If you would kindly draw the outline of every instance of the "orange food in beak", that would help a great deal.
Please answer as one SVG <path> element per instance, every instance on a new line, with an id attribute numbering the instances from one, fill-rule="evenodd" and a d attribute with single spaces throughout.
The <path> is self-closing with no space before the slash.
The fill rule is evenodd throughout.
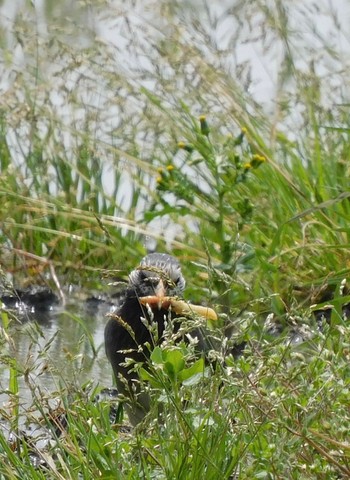
<path id="1" fill-rule="evenodd" d="M 218 318 L 216 312 L 211 308 L 198 305 L 194 305 L 186 302 L 182 300 L 178 300 L 172 297 L 161 297 L 157 295 L 152 296 L 148 296 L 139 298 L 141 304 L 144 305 L 148 304 L 152 308 L 156 307 L 161 308 L 167 309 L 171 307 L 174 312 L 178 315 L 182 315 L 187 316 L 193 314 L 203 317 L 208 320 L 217 320 Z"/>

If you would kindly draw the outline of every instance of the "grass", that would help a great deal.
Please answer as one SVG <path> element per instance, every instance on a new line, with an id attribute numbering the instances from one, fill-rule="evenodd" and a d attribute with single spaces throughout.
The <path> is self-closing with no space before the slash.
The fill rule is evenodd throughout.
<path id="1" fill-rule="evenodd" d="M 31 444 L 21 433 L 16 444 L 11 444 L 2 437 L 0 456 L 4 479 L 12 471 L 13 479 L 22 474 L 26 478 L 90 478 L 97 475 L 106 478 L 198 478 L 199 474 L 207 478 L 230 478 L 235 473 L 241 478 L 267 478 L 276 475 L 282 478 L 308 478 L 322 474 L 322 478 L 331 478 L 338 474 L 348 476 L 347 409 L 348 385 L 348 326 L 341 322 L 296 348 L 278 339 L 272 342 L 262 338 L 259 344 L 252 342 L 244 357 L 236 361 L 228 362 L 230 369 L 218 367 L 211 375 L 203 377 L 190 377 L 188 382 L 177 380 L 155 362 L 158 384 L 152 391 L 155 406 L 159 401 L 165 406 L 167 415 L 162 423 L 157 423 L 155 412 L 151 411 L 150 421 L 144 429 L 126 433 L 109 421 L 110 401 L 95 402 L 96 391 L 91 384 L 71 386 L 69 392 L 60 391 L 60 408 L 50 409 L 49 400 L 38 393 L 33 396 L 33 405 L 25 414 L 43 436 L 50 432 L 51 442 L 44 448 Z M 40 458 L 41 467 L 31 467 L 31 458 Z"/>
<path id="2" fill-rule="evenodd" d="M 209 7 L 193 14 L 190 3 L 185 9 L 175 3 L 159 2 L 158 8 L 172 35 L 146 21 L 144 29 L 133 23 L 133 35 L 123 34 L 129 57 L 121 56 L 118 45 L 98 35 L 98 28 L 89 23 L 88 10 L 70 12 L 66 23 L 61 23 L 66 3 L 40 11 L 32 6 L 16 12 L 0 46 L 1 59 L 9 78 L 0 97 L 0 237 L 2 270 L 17 283 L 46 283 L 57 291 L 66 282 L 103 291 L 106 272 L 123 279 L 149 248 L 173 252 L 180 260 L 188 283 L 186 294 L 191 301 L 208 303 L 220 313 L 221 325 L 211 332 L 218 343 L 216 366 L 209 371 L 193 359 L 191 346 L 168 346 L 154 354 L 145 388 L 150 388 L 154 404 L 146 426 L 130 431 L 110 422 L 111 400 L 94 401 L 102 387 L 95 378 L 81 386 L 77 357 L 66 353 L 67 370 L 75 372 L 69 384 L 50 357 L 51 340 L 46 338 L 39 355 L 53 372 L 58 391 L 44 394 L 32 379 L 29 364 L 22 365 L 13 353 L 11 336 L 14 320 L 2 313 L 0 364 L 10 379 L 5 389 L 10 405 L 1 407 L 0 479 L 161 478 L 172 479 L 347 478 L 349 474 L 348 422 L 349 326 L 341 311 L 349 301 L 349 174 L 347 72 L 340 50 L 323 37 L 314 20 L 312 6 L 283 5 L 279 0 L 270 8 L 254 2 L 236 2 L 233 11 L 211 12 Z M 248 65 L 229 63 L 232 42 L 241 45 L 237 39 L 259 46 L 267 57 L 280 47 L 276 94 L 269 108 L 263 109 L 250 94 Z M 102 3 L 91 7 L 98 21 L 114 19 L 128 31 L 123 12 Z M 224 328 L 233 334 L 229 343 L 248 342 L 242 358 L 225 357 Z M 245 18 L 248 24 L 235 26 L 238 35 L 220 43 L 217 36 L 229 18 Z M 331 321 L 318 330 L 313 311 L 332 305 Z M 32 395 L 31 405 L 19 405 L 19 377 Z M 327 17 L 339 35 L 347 35 L 330 10 Z M 89 331 L 84 333 L 92 359 L 97 349 Z M 267 325 L 281 325 L 282 334 L 274 337 Z M 316 40 L 301 46 L 299 39 L 305 32 Z M 31 338 L 34 346 L 42 334 L 34 324 Z M 322 46 L 326 61 L 322 64 L 315 44 Z M 70 315 L 71 322 L 84 326 L 83 319 Z M 16 55 L 11 41 L 23 52 L 22 60 Z M 157 421 L 160 406 L 166 412 L 161 423 Z M 295 342 L 295 332 L 303 332 L 303 342 Z"/>

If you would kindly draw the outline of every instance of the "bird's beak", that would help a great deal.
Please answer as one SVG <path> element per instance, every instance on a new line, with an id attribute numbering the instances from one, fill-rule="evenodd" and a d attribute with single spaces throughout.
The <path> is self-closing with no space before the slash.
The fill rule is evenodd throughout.
<path id="1" fill-rule="evenodd" d="M 157 285 L 155 289 L 155 296 L 159 298 L 161 302 L 162 299 L 163 300 L 166 294 L 166 288 L 162 279 L 160 279 L 158 284 Z"/>
<path id="2" fill-rule="evenodd" d="M 163 308 L 163 304 L 165 299 L 166 291 L 166 287 L 163 280 L 161 278 L 158 283 L 154 288 L 154 294 L 150 296 L 140 298 L 140 302 L 145 305 L 146 303 L 152 308 L 158 308 L 159 311 Z M 145 301 L 146 298 L 149 301 Z"/>

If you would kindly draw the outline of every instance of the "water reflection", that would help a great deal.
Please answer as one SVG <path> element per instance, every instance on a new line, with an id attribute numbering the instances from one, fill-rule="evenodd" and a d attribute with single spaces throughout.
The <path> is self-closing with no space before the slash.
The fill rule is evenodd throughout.
<path id="1" fill-rule="evenodd" d="M 104 351 L 104 328 L 106 321 L 106 313 L 112 308 L 106 304 L 89 308 L 83 303 L 71 302 L 64 307 L 56 306 L 51 311 L 21 314 L 18 319 L 12 319 L 8 332 L 9 338 L 4 344 L 0 367 L 0 405 L 4 407 L 11 397 L 8 395 L 10 363 L 14 358 L 17 362 L 20 405 L 24 406 L 32 403 L 31 389 L 35 386 L 38 390 L 48 395 L 59 390 L 63 387 L 69 388 L 69 384 L 82 385 L 89 381 L 101 386 L 110 386 L 112 382 L 112 373 Z"/>

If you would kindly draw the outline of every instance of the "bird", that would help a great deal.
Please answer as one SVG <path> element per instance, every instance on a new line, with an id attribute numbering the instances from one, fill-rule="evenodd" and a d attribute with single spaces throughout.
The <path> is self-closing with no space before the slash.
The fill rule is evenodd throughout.
<path id="1" fill-rule="evenodd" d="M 148 394 L 140 388 L 138 374 L 128 360 L 131 358 L 133 362 L 146 364 L 150 356 L 150 350 L 161 343 L 168 320 L 174 321 L 174 331 L 179 330 L 179 323 L 176 319 L 185 315 L 193 310 L 203 316 L 215 319 L 217 314 L 210 308 L 198 306 L 191 306 L 182 300 L 186 283 L 179 262 L 175 257 L 168 254 L 155 252 L 145 256 L 140 263 L 129 275 L 129 279 L 123 302 L 117 311 L 110 318 L 105 327 L 105 351 L 113 370 L 118 391 L 126 399 L 125 406 L 131 425 L 136 426 L 144 419 L 150 408 L 150 399 Z M 196 332 L 200 338 L 199 343 L 203 342 L 200 333 Z M 151 333 L 150 324 L 156 327 Z"/>

